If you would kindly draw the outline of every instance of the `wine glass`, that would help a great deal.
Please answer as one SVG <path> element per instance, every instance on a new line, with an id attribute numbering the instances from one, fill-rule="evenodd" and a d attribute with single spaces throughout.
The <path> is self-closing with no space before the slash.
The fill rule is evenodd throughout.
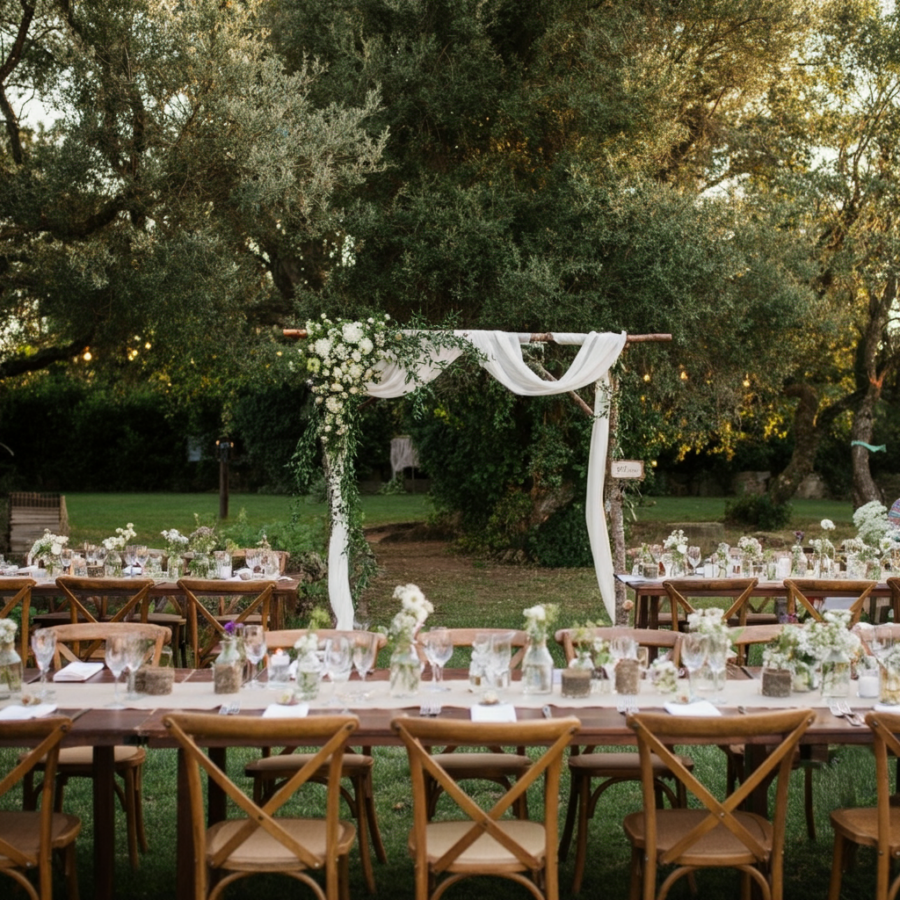
<path id="1" fill-rule="evenodd" d="M 31 647 L 40 672 L 40 701 L 52 699 L 55 693 L 47 684 L 47 674 L 55 654 L 56 648 L 56 633 L 51 629 L 44 628 L 35 630 L 31 637 Z"/>
<path id="2" fill-rule="evenodd" d="M 701 550 L 699 546 L 689 546 L 687 552 L 687 558 L 692 570 L 692 574 L 696 575 L 696 570 L 702 558 Z"/>
<path id="3" fill-rule="evenodd" d="M 74 553 L 72 549 L 68 548 L 63 548 L 59 556 L 60 564 L 62 568 L 62 574 L 67 575 L 71 574 L 71 568 L 74 557 Z"/>
<path id="4" fill-rule="evenodd" d="M 332 689 L 331 696 L 326 705 L 331 706 L 340 705 L 336 695 L 336 683 L 346 683 L 349 679 L 353 664 L 352 657 L 352 646 L 345 636 L 325 640 L 325 647 L 323 661 L 323 674 L 328 676 L 332 683 Z"/>
<path id="5" fill-rule="evenodd" d="M 436 627 L 424 633 L 420 637 L 426 657 L 432 668 L 433 676 L 431 687 L 432 692 L 450 690 L 442 685 L 442 668 L 451 657 L 453 652 L 453 646 L 451 637 L 447 629 L 443 627 Z"/>
<path id="6" fill-rule="evenodd" d="M 105 571 L 105 563 L 109 552 L 105 546 L 97 545 L 94 553 L 97 566 L 103 566 Z"/>
<path id="7" fill-rule="evenodd" d="M 136 564 L 136 557 L 137 545 L 127 545 L 124 550 L 124 561 L 129 571 L 129 577 L 133 577 Z"/>
<path id="8" fill-rule="evenodd" d="M 689 677 L 691 698 L 693 699 L 695 694 L 694 685 L 694 675 L 706 662 L 708 646 L 706 635 L 694 632 L 683 635 L 680 652 L 682 661 L 687 669 Z"/>
<path id="9" fill-rule="evenodd" d="M 149 558 L 149 548 L 145 545 L 136 545 L 135 550 L 135 562 L 140 567 L 142 576 L 145 572 L 145 568 Z"/>
<path id="10" fill-rule="evenodd" d="M 729 646 L 729 641 L 726 635 L 718 634 L 709 634 L 707 638 L 707 664 L 713 677 L 714 689 L 714 694 L 711 699 L 714 704 L 721 705 L 725 699 L 721 696 L 718 677 L 726 671 Z"/>
<path id="11" fill-rule="evenodd" d="M 244 687 L 248 689 L 259 689 L 263 687 L 262 683 L 258 680 L 258 665 L 267 653 L 265 630 L 261 624 L 250 624 L 243 627 L 243 639 L 245 655 L 251 666 L 251 677 Z"/>
<path id="12" fill-rule="evenodd" d="M 123 634 L 119 634 L 106 637 L 105 648 L 105 663 L 114 676 L 114 697 L 112 702 L 106 706 L 110 709 L 125 709 L 120 699 L 119 692 L 119 680 L 121 675 L 126 667 L 126 656 L 127 636 Z"/>
<path id="13" fill-rule="evenodd" d="M 137 671 L 141 666 L 146 658 L 149 640 L 138 634 L 132 634 L 127 636 L 125 647 L 125 661 L 127 672 L 127 685 L 126 700 L 135 700 L 141 697 L 135 687 L 135 676 Z"/>
<path id="14" fill-rule="evenodd" d="M 871 636 L 869 643 L 872 652 L 875 657 L 879 659 L 883 658 L 892 647 L 893 642 L 892 637 L 892 631 L 890 626 L 878 625 L 871 628 Z"/>
<path id="15" fill-rule="evenodd" d="M 368 672 L 373 669 L 377 652 L 377 637 L 374 633 L 363 631 L 354 634 L 352 660 L 361 680 L 365 682 Z"/>

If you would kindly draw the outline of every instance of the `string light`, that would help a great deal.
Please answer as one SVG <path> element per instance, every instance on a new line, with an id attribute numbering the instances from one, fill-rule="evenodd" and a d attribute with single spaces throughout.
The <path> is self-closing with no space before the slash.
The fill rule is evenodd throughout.
<path id="1" fill-rule="evenodd" d="M 746 374 L 744 378 L 742 383 L 744 388 L 749 388 L 751 385 L 750 378 L 749 374 Z"/>
<path id="2" fill-rule="evenodd" d="M 679 376 L 682 381 L 684 381 L 688 380 L 688 375 L 686 371 L 687 370 L 682 369 Z"/>
<path id="3" fill-rule="evenodd" d="M 82 357 L 84 361 L 88 362 L 92 360 L 92 353 L 88 350 L 86 350 L 83 355 L 83 357 Z"/>

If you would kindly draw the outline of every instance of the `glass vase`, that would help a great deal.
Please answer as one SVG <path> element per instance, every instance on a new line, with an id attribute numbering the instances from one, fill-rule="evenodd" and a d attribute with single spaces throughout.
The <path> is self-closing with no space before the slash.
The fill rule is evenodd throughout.
<path id="1" fill-rule="evenodd" d="M 316 653 L 310 652 L 297 659 L 297 665 L 295 695 L 297 699 L 305 701 L 315 700 L 318 696 L 321 681 L 322 665 L 321 661 Z"/>
<path id="2" fill-rule="evenodd" d="M 820 682 L 821 670 L 819 664 L 815 663 L 808 663 L 796 662 L 792 671 L 792 691 L 795 693 L 805 693 L 818 689 Z"/>
<path id="3" fill-rule="evenodd" d="M 900 668 L 881 665 L 881 674 L 879 699 L 881 704 L 895 706 L 900 705 Z"/>
<path id="4" fill-rule="evenodd" d="M 849 696 L 851 680 L 851 665 L 849 657 L 843 651 L 832 651 L 822 663 L 821 689 L 823 698 L 844 698 Z"/>
<path id="5" fill-rule="evenodd" d="M 0 698 L 7 698 L 19 695 L 22 689 L 22 661 L 12 642 L 0 644 Z"/>
<path id="6" fill-rule="evenodd" d="M 224 636 L 222 640 L 221 650 L 214 662 L 213 668 L 215 693 L 236 693 L 240 690 L 243 678 L 244 662 L 236 637 Z"/>
<path id="7" fill-rule="evenodd" d="M 418 694 L 423 666 L 411 643 L 398 644 L 390 657 L 390 693 L 393 698 L 407 698 L 414 697 Z"/>
<path id="8" fill-rule="evenodd" d="M 546 639 L 531 642 L 526 650 L 522 664 L 522 671 L 523 693 L 528 695 L 551 694 L 553 685 L 553 660 L 546 646 Z"/>

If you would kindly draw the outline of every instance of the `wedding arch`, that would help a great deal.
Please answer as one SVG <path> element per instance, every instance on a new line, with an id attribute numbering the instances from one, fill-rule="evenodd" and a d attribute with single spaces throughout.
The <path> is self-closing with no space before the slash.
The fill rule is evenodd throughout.
<path id="1" fill-rule="evenodd" d="M 589 453 L 586 501 L 586 522 L 597 580 L 603 603 L 613 622 L 616 618 L 614 570 L 603 500 L 609 433 L 609 372 L 628 342 L 662 339 L 666 336 L 613 333 L 514 333 L 498 331 L 457 330 L 448 341 L 439 338 L 447 332 L 417 332 L 422 339 L 416 354 L 401 361 L 392 353 L 385 320 L 333 323 L 323 317 L 325 323 L 309 322 L 306 329 L 284 329 L 286 337 L 308 338 L 315 352 L 308 352 L 308 369 L 318 380 L 312 389 L 325 417 L 320 433 L 326 457 L 326 475 L 330 491 L 331 531 L 328 555 L 328 593 L 338 629 L 352 629 L 354 612 L 349 572 L 349 529 L 342 491 L 346 459 L 339 437 L 348 429 L 343 403 L 366 396 L 386 399 L 402 396 L 433 380 L 469 348 L 474 349 L 482 367 L 512 392 L 522 396 L 550 396 L 594 385 L 593 426 Z M 567 372 L 557 380 L 547 382 L 528 366 L 522 355 L 522 344 L 549 342 L 580 347 Z"/>

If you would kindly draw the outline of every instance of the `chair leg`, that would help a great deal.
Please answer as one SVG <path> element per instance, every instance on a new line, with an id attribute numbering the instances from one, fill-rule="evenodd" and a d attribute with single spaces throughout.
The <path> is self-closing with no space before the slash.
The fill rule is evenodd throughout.
<path id="1" fill-rule="evenodd" d="M 581 889 L 586 863 L 591 781 L 589 777 L 578 777 L 578 785 L 577 816 L 575 862 L 572 889 L 572 893 L 577 895 Z M 575 790 L 574 783 L 571 790 Z"/>
<path id="2" fill-rule="evenodd" d="M 63 862 L 66 884 L 67 900 L 79 900 L 79 893 L 77 863 L 75 841 L 66 847 L 63 852 Z"/>
<path id="3" fill-rule="evenodd" d="M 571 779 L 570 790 L 566 813 L 566 816 L 558 850 L 558 857 L 561 862 L 565 862 L 567 859 L 577 812 L 579 805 L 579 797 L 577 787 L 577 776 L 570 771 Z"/>
<path id="4" fill-rule="evenodd" d="M 356 819 L 358 836 L 357 842 L 362 870 L 368 891 L 373 895 L 376 891 L 368 837 L 367 820 L 364 802 L 364 788 L 362 784 L 365 776 L 352 778 L 353 796 L 351 805 L 351 815 Z"/>
<path id="5" fill-rule="evenodd" d="M 829 881 L 828 900 L 839 900 L 844 863 L 844 854 L 845 842 L 842 836 L 836 832 L 834 836 L 834 844 L 832 858 L 831 876 Z"/>
<path id="6" fill-rule="evenodd" d="M 808 765 L 804 767 L 804 808 L 805 812 L 808 836 L 809 840 L 816 840 L 816 831 L 813 798 L 813 771 L 811 766 Z"/>
<path id="7" fill-rule="evenodd" d="M 386 850 L 381 836 L 375 809 L 373 782 L 370 774 L 365 780 L 363 787 L 364 794 L 363 801 L 370 838 L 374 847 L 377 859 L 382 863 L 387 863 Z"/>

